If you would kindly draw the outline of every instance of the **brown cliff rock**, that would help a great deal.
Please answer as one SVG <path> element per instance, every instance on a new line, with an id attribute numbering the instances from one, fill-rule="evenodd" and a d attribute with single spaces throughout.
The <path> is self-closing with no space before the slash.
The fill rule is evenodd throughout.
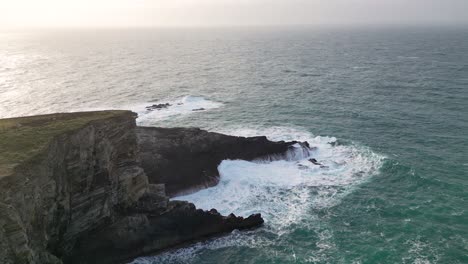
<path id="1" fill-rule="evenodd" d="M 0 120 L 0 264 L 29 263 L 33 264 L 52 263 L 101 263 L 123 263 L 133 258 L 230 232 L 235 229 L 255 228 L 264 222 L 259 213 L 245 218 L 232 215 L 222 216 L 214 209 L 207 211 L 196 209 L 193 204 L 182 201 L 170 201 L 166 193 L 172 194 L 188 192 L 216 184 L 219 178 L 217 167 L 223 159 L 240 159 L 251 160 L 259 158 L 274 159 L 285 158 L 285 154 L 295 143 L 300 144 L 307 153 L 308 143 L 286 142 L 272 142 L 263 137 L 246 138 L 229 136 L 191 128 L 137 128 L 135 122 L 136 114 L 129 111 L 100 111 L 36 116 Z"/>

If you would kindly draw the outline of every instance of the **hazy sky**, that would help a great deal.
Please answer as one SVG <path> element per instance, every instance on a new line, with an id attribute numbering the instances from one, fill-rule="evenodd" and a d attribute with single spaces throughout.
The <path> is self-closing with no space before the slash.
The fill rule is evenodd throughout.
<path id="1" fill-rule="evenodd" d="M 468 24 L 468 0 L 0 0 L 0 27 L 71 27 L 124 27 L 147 26 L 214 26 L 237 25 L 280 25 L 303 24 L 450 24 Z"/>

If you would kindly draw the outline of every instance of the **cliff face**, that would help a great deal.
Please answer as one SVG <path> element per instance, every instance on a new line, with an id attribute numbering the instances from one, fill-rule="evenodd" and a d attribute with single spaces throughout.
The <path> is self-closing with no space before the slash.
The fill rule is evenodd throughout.
<path id="1" fill-rule="evenodd" d="M 94 112 L 63 114 L 0 120 L 0 197 L 0 263 L 121 263 L 132 258 L 234 230 L 254 227 L 264 223 L 260 215 L 253 215 L 245 219 L 234 215 L 222 216 L 214 209 L 209 211 L 197 210 L 193 204 L 181 201 L 170 201 L 166 193 L 166 185 L 171 194 L 215 184 L 217 179 L 217 166 L 222 159 L 229 158 L 253 159 L 260 156 L 285 152 L 293 143 L 274 143 L 262 138 L 239 138 L 193 129 L 173 129 L 137 128 L 135 124 L 135 114 L 128 111 Z M 148 170 L 151 177 L 151 184 L 143 169 Z"/>
<path id="2" fill-rule="evenodd" d="M 172 128 L 138 127 L 136 131 L 140 149 L 139 155 L 141 160 L 141 164 L 145 171 L 151 183 L 165 183 L 167 194 L 171 196 L 190 193 L 208 187 L 216 185 L 219 180 L 219 174 L 217 168 L 221 161 L 227 159 L 233 159 L 251 160 L 273 155 L 280 155 L 291 149 L 296 142 L 273 142 L 264 137 L 238 137 L 205 131 L 197 128 Z"/>
<path id="3" fill-rule="evenodd" d="M 146 175 L 137 162 L 137 143 L 136 145 L 134 114 L 130 112 L 121 112 L 114 115 L 96 116 L 96 120 L 90 119 L 70 130 L 66 130 L 51 136 L 50 140 L 30 158 L 15 167 L 11 174 L 0 179 L 0 225 L 1 263 L 56 263 L 60 257 L 68 254 L 72 251 L 75 240 L 87 231 L 116 217 L 116 208 L 126 208 L 136 202 L 146 191 L 148 184 Z M 50 116 L 50 119 L 41 120 L 41 124 L 17 119 L 20 129 L 19 134 L 28 127 L 36 127 L 38 134 L 45 133 L 40 127 L 50 123 L 57 123 L 57 117 Z M 67 120 L 78 118 L 71 116 Z"/>

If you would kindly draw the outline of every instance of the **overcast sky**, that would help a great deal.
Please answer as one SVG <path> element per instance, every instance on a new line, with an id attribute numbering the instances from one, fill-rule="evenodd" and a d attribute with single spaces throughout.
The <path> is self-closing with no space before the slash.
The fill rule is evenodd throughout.
<path id="1" fill-rule="evenodd" d="M 468 0 L 0 0 L 0 27 L 104 27 L 177 26 L 215 26 L 258 25 L 292 25 L 299 24 L 303 25 L 314 24 L 324 25 L 345 24 L 463 24 L 468 25 Z"/>

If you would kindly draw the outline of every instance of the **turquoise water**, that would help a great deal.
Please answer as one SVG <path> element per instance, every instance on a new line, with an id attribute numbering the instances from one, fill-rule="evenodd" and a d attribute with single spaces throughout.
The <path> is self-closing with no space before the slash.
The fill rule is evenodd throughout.
<path id="1" fill-rule="evenodd" d="M 136 263 L 468 263 L 468 30 L 463 28 L 353 29 L 264 28 L 260 29 L 149 30 L 0 33 L 0 117 L 5 117 L 62 111 L 113 108 L 130 108 L 140 113 L 139 123 L 144 125 L 173 126 L 197 126 L 236 135 L 266 134 L 272 139 L 308 139 L 318 150 L 312 154 L 329 167 L 322 170 L 298 160 L 262 164 L 226 160 L 220 167 L 222 181 L 220 186 L 185 198 L 204 208 L 215 207 L 224 212 L 233 211 L 238 214 L 261 212 L 267 221 L 262 229 L 233 234 L 155 257 L 140 259 Z M 150 101 L 181 102 L 185 104 L 155 113 L 145 113 L 144 108 Z M 204 107 L 207 111 L 191 112 L 197 107 Z"/>

